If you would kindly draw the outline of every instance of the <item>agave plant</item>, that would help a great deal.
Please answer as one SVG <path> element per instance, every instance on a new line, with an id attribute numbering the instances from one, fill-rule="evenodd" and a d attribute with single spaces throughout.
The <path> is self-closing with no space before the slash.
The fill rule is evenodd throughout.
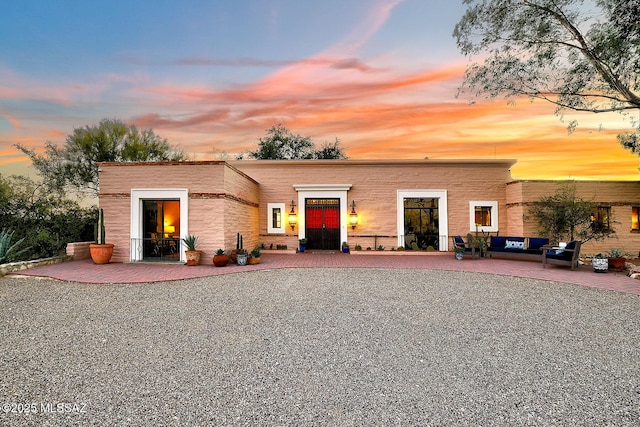
<path id="1" fill-rule="evenodd" d="M 8 262 L 16 258 L 23 253 L 27 251 L 30 247 L 19 249 L 18 248 L 23 242 L 26 238 L 22 238 L 13 244 L 10 244 L 14 234 L 14 231 L 6 229 L 3 229 L 0 233 L 0 264 L 3 263 Z"/>

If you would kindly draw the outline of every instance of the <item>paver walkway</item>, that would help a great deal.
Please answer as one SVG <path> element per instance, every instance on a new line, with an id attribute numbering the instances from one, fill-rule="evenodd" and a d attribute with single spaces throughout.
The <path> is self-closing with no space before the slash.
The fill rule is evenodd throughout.
<path id="1" fill-rule="evenodd" d="M 217 268 L 211 265 L 189 266 L 178 264 L 152 263 L 111 263 L 103 265 L 96 265 L 89 259 L 38 267 L 28 270 L 12 273 L 12 275 L 38 276 L 83 283 L 137 283 L 167 281 L 235 273 L 282 268 L 401 268 L 461 271 L 512 276 L 567 283 L 640 295 L 640 281 L 629 278 L 625 273 L 610 272 L 603 274 L 594 273 L 590 266 L 581 266 L 575 271 L 559 266 L 548 266 L 544 270 L 540 262 L 484 258 L 472 260 L 466 259 L 459 261 L 451 254 L 406 255 L 362 254 L 343 254 L 338 252 L 332 253 L 277 254 L 271 253 L 263 254 L 261 263 L 257 265 L 238 266 L 231 264 L 223 268 Z"/>

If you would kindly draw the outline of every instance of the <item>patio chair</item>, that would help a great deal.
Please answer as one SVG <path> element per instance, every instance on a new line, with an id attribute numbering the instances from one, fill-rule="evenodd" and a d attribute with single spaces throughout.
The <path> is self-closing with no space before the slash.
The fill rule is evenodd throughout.
<path id="1" fill-rule="evenodd" d="M 542 263 L 545 269 L 547 264 L 570 266 L 571 270 L 575 270 L 578 265 L 579 256 L 581 245 L 581 241 L 577 240 L 573 240 L 568 242 L 565 248 L 560 248 L 548 246 L 543 246 Z"/>
<path id="2" fill-rule="evenodd" d="M 467 242 L 466 244 L 464 240 L 461 236 L 456 236 L 454 237 L 453 238 L 453 243 L 454 249 L 457 248 L 464 248 L 464 252 L 465 254 L 470 253 L 473 260 L 474 259 L 475 259 L 477 251 L 477 249 L 475 245 L 471 245 Z"/>

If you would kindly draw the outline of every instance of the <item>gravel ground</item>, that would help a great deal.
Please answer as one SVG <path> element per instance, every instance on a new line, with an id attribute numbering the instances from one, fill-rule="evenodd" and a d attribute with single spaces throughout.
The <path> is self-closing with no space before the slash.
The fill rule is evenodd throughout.
<path id="1" fill-rule="evenodd" d="M 16 426 L 31 425 L 337 425 L 494 425 L 639 426 L 640 420 L 640 297 L 570 285 L 499 276 L 442 271 L 335 268 L 274 270 L 152 284 L 90 285 L 31 278 L 0 278 L 2 373 L 0 380 L 0 425 Z"/>

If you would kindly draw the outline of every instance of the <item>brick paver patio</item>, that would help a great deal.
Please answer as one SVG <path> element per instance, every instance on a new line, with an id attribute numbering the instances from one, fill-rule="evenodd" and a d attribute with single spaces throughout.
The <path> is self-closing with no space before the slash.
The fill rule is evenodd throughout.
<path id="1" fill-rule="evenodd" d="M 590 266 L 580 266 L 578 270 L 572 272 L 568 267 L 548 266 L 544 270 L 540 262 L 484 258 L 472 260 L 467 258 L 461 261 L 456 260 L 452 254 L 439 254 L 417 255 L 402 254 L 392 255 L 370 253 L 352 254 L 337 253 L 276 254 L 272 253 L 263 254 L 261 264 L 255 265 L 239 266 L 232 264 L 222 268 L 217 268 L 211 265 L 203 265 L 192 267 L 180 264 L 154 263 L 112 263 L 104 265 L 95 265 L 92 261 L 87 259 L 39 267 L 11 274 L 54 278 L 59 280 L 86 283 L 135 283 L 167 281 L 279 268 L 398 268 L 461 271 L 483 274 L 495 274 L 567 283 L 640 295 L 640 281 L 629 278 L 625 273 L 608 272 L 604 274 L 594 273 Z"/>

